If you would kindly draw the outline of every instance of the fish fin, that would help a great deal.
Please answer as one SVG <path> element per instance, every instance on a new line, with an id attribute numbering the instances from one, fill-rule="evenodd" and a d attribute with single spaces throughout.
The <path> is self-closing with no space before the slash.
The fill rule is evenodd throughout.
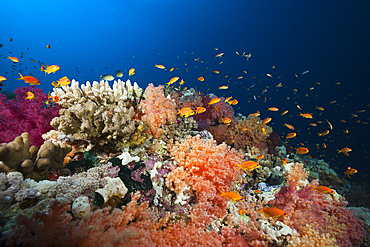
<path id="1" fill-rule="evenodd" d="M 220 197 L 224 195 L 224 193 L 221 189 L 217 188 L 222 194 L 217 196 L 218 197 Z"/>

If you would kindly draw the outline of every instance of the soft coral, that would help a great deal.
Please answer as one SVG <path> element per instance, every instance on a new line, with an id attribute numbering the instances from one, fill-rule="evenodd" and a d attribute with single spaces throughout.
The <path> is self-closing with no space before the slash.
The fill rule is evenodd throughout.
<path id="1" fill-rule="evenodd" d="M 0 143 L 13 141 L 12 140 L 17 136 L 24 132 L 28 132 L 31 140 L 31 145 L 40 146 L 44 141 L 41 135 L 53 129 L 50 125 L 51 118 L 57 117 L 60 107 L 58 106 L 45 107 L 43 102 L 49 97 L 40 89 L 33 86 L 29 86 L 27 87 L 19 87 L 14 91 L 16 95 L 16 99 L 7 100 L 4 95 L 0 95 Z M 33 100 L 26 99 L 28 90 L 36 96 Z"/>

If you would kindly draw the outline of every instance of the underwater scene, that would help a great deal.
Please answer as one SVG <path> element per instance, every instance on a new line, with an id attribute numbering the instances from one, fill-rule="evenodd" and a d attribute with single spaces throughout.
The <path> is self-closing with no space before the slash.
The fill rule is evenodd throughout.
<path id="1" fill-rule="evenodd" d="M 252 246 L 319 246 L 370 246 L 369 141 L 370 83 L 368 75 L 370 64 L 370 38 L 368 12 L 370 1 L 233 1 L 213 0 L 185 1 L 139 0 L 45 1 L 1 0 L 0 5 L 0 152 L 0 246 L 149 246 Z"/>

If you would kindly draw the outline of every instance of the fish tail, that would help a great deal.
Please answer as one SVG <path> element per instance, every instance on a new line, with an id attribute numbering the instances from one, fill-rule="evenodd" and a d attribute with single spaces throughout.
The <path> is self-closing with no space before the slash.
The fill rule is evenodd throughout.
<path id="1" fill-rule="evenodd" d="M 234 164 L 240 167 L 235 171 L 241 170 L 239 169 L 242 169 L 242 165 L 238 164 Z"/>
<path id="2" fill-rule="evenodd" d="M 224 193 L 221 189 L 217 188 L 222 194 L 217 196 L 218 197 L 220 197 L 224 195 Z"/>
<path id="3" fill-rule="evenodd" d="M 15 78 L 18 80 L 22 80 L 23 78 L 23 76 L 19 73 L 17 74 L 19 74 L 21 78 Z"/>

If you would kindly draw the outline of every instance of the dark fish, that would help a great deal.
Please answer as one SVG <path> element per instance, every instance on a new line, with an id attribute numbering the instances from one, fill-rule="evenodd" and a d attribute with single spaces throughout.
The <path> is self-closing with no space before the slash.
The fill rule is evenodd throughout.
<path id="1" fill-rule="evenodd" d="M 39 65 L 41 66 L 41 62 L 38 60 Z"/>
<path id="2" fill-rule="evenodd" d="M 0 49 L 3 45 L 4 44 L 0 44 Z"/>
<path id="3" fill-rule="evenodd" d="M 11 51 L 7 52 L 12 54 L 12 52 Z"/>

